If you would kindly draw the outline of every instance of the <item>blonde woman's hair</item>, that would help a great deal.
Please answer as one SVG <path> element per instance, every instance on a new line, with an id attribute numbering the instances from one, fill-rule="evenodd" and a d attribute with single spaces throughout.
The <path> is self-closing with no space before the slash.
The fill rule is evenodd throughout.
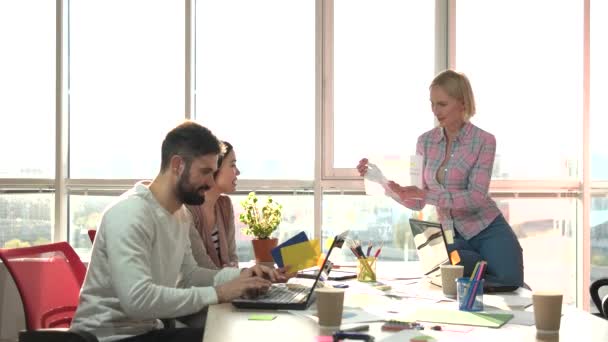
<path id="1" fill-rule="evenodd" d="M 441 72 L 434 78 L 429 88 L 436 86 L 440 87 L 451 97 L 463 102 L 464 106 L 464 119 L 468 121 L 475 113 L 475 102 L 472 88 L 468 79 L 464 74 L 449 69 Z"/>

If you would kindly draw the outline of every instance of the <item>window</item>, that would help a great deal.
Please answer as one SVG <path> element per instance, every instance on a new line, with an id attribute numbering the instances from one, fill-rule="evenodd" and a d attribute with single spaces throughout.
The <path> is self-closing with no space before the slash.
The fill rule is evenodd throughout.
<path id="1" fill-rule="evenodd" d="M 185 78 L 184 2 L 168 0 L 98 1 L 70 1 L 70 31 L 70 178 L 121 178 L 130 179 L 153 178 L 160 168 L 160 147 L 165 134 L 184 118 Z"/>
<path id="2" fill-rule="evenodd" d="M 82 254 L 87 254 L 92 246 L 87 233 L 89 229 L 98 229 L 103 211 L 118 197 L 114 196 L 91 196 L 71 195 L 70 200 L 70 244 Z M 314 224 L 313 197 L 309 194 L 272 195 L 272 198 L 283 206 L 283 220 L 276 232 L 271 236 L 279 238 L 279 244 L 301 231 L 305 231 L 310 239 L 314 238 Z M 244 211 L 239 203 L 245 199 L 247 195 L 231 195 L 235 216 L 235 233 L 238 257 L 240 261 L 246 262 L 254 259 L 251 244 L 252 237 L 243 234 L 244 224 L 239 221 L 239 215 Z M 267 195 L 258 195 L 260 203 L 265 203 Z"/>
<path id="3" fill-rule="evenodd" d="M 578 156 L 581 138 L 583 78 L 583 1 L 535 1 L 517 0 L 507 2 L 473 1 L 457 1 L 456 6 L 456 69 L 469 77 L 476 96 L 477 113 L 472 122 L 495 135 L 497 140 L 496 166 L 494 172 L 494 179 L 576 179 L 578 172 Z M 551 15 L 547 15 L 547 8 L 551 8 Z"/>
<path id="4" fill-rule="evenodd" d="M 86 254 L 90 251 L 92 244 L 88 235 L 88 229 L 98 229 L 102 214 L 108 205 L 117 199 L 117 196 L 93 196 L 71 195 L 69 199 L 70 203 L 70 219 L 69 240 L 71 245 L 81 254 Z"/>
<path id="5" fill-rule="evenodd" d="M 591 282 L 603 278 L 608 278 L 608 198 L 604 197 L 592 197 L 591 222 L 591 272 L 590 277 Z M 595 305 L 591 304 L 591 309 L 596 312 L 597 312 Z M 608 294 L 604 289 L 601 298 L 606 294 Z"/>
<path id="6" fill-rule="evenodd" d="M 608 67 L 605 62 L 608 58 L 608 49 L 604 43 L 608 38 L 608 24 L 604 19 L 608 13 L 608 2 L 600 0 L 591 0 L 591 6 L 592 10 L 591 15 L 590 28 L 592 37 L 590 50 L 591 68 L 590 119 L 591 130 L 590 134 L 591 154 L 591 176 L 592 180 L 608 180 L 608 152 L 606 149 L 606 134 L 605 130 L 608 125 L 608 117 L 606 114 L 606 108 L 602 100 L 605 96 L 606 89 L 605 80 L 608 76 Z"/>
<path id="7" fill-rule="evenodd" d="M 54 203 L 53 194 L 42 193 L 38 194 L 0 194 L 0 248 L 10 248 L 30 246 L 52 242 L 51 233 L 53 228 L 52 213 Z"/>
<path id="8" fill-rule="evenodd" d="M 537 290 L 550 289 L 555 290 L 557 285 L 564 294 L 564 303 L 572 303 L 576 302 L 576 235 L 577 213 L 580 209 L 580 203 L 578 199 L 572 198 L 563 198 L 557 199 L 542 198 L 538 199 L 496 199 L 498 204 L 506 219 L 510 223 L 518 238 L 523 250 L 524 262 L 524 281 L 533 289 Z M 551 246 L 550 255 L 547 254 L 547 246 Z"/>
<path id="9" fill-rule="evenodd" d="M 383 261 L 409 261 L 418 260 L 409 224 L 409 219 L 414 218 L 430 220 L 438 220 L 433 206 L 426 206 L 422 212 L 415 212 L 384 196 L 345 195 L 328 193 L 323 196 L 323 220 L 322 233 L 324 239 L 332 237 L 348 229 L 349 233 L 348 237 L 355 240 L 359 240 L 366 247 L 369 243 L 377 247 L 382 245 L 382 250 L 379 258 Z M 343 259 L 351 261 L 355 259 L 352 252 L 347 248 L 342 248 Z"/>
<path id="10" fill-rule="evenodd" d="M 274 0 L 254 1 L 244 0 L 222 1 L 210 1 L 198 0 L 196 6 L 196 119 L 202 124 L 210 128 L 220 139 L 229 141 L 234 145 L 243 179 L 291 179 L 310 180 L 314 177 L 315 59 L 315 2 Z"/>
<path id="11" fill-rule="evenodd" d="M 0 56 L 0 106 L 2 134 L 0 134 L 0 146 L 2 146 L 2 162 L 0 166 L 0 178 L 53 178 L 55 173 L 55 128 L 55 1 L 36 1 L 35 5 L 26 1 L 1 1 L 0 6 L 0 45 L 2 49 Z"/>
<path id="12" fill-rule="evenodd" d="M 591 222 L 591 261 L 592 265 L 591 276 L 592 281 L 601 278 L 608 278 L 608 198 L 604 197 L 595 197 L 592 199 Z"/>
<path id="13" fill-rule="evenodd" d="M 415 154 L 417 137 L 433 127 L 433 116 L 430 109 L 428 87 L 433 78 L 435 61 L 434 53 L 435 1 L 363 0 L 336 0 L 334 12 L 334 123 L 334 168 L 353 168 L 362 157 L 374 158 L 401 157 Z"/>
<path id="14" fill-rule="evenodd" d="M 604 255 L 601 214 L 607 207 L 608 156 L 604 150 L 603 128 L 608 124 L 601 101 L 604 89 L 606 24 L 602 20 L 608 8 L 601 0 L 592 0 L 591 65 L 585 65 L 584 2 L 547 0 L 499 2 L 474 1 L 330 0 L 319 1 L 245 0 L 190 0 L 64 1 L 27 4 L 3 1 L 0 5 L 0 43 L 8 53 L 0 55 L 0 106 L 4 163 L 0 167 L 0 244 L 32 244 L 67 238 L 81 254 L 91 247 L 86 231 L 98 225 L 101 213 L 116 196 L 130 187 L 133 179 L 153 178 L 159 170 L 161 142 L 166 132 L 187 117 L 192 117 L 235 146 L 241 174 L 238 194 L 233 195 L 240 260 L 252 259 L 249 238 L 240 234 L 240 202 L 250 189 L 273 196 L 284 205 L 285 219 L 276 235 L 283 241 L 302 229 L 311 237 L 320 230 L 324 239 L 348 228 L 361 241 L 384 244 L 381 260 L 417 260 L 406 222 L 411 217 L 434 220 L 434 207 L 415 213 L 384 197 L 361 196 L 361 181 L 355 177 L 354 165 L 363 156 L 398 162 L 414 153 L 417 136 L 434 127 L 427 89 L 438 68 L 448 64 L 470 76 L 477 97 L 478 111 L 472 122 L 497 136 L 498 146 L 492 185 L 501 208 L 523 242 L 527 282 L 534 288 L 543 288 L 545 279 L 557 278 L 571 303 L 575 296 L 576 245 L 575 235 L 583 213 L 579 200 L 568 197 L 580 191 L 583 152 L 590 152 L 593 201 L 591 212 L 591 275 L 582 280 L 602 276 Z M 582 123 L 591 121 L 590 146 L 582 146 Z M 548 260 L 539 252 L 541 243 L 551 242 L 556 256 Z M 66 29 L 63 45 L 56 51 L 56 24 Z M 591 94 L 584 94 L 584 79 L 587 68 L 592 69 Z M 56 153 L 57 141 L 67 141 L 68 153 Z M 55 100 L 66 97 L 65 110 L 55 111 Z M 55 165 L 68 165 L 68 174 L 55 175 Z M 587 95 L 591 98 L 590 118 L 583 117 Z M 55 80 L 58 76 L 69 81 L 57 91 Z M 56 123 L 69 127 L 55 138 Z M 352 253 L 344 249 L 338 256 L 352 261 Z M 56 56 L 63 56 L 64 69 L 57 69 Z M 454 36 L 442 29 L 455 23 Z M 319 178 L 314 164 L 324 166 Z"/>

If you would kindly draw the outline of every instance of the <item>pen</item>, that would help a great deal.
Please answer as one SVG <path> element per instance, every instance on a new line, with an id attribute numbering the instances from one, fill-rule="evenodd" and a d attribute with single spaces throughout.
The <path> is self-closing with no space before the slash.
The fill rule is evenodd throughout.
<path id="1" fill-rule="evenodd" d="M 366 255 L 369 257 L 371 252 L 372 246 L 371 240 L 368 245 L 367 251 Z"/>
<path id="2" fill-rule="evenodd" d="M 346 339 L 361 340 L 370 342 L 374 341 L 374 337 L 368 334 L 360 333 L 352 333 L 339 331 L 333 334 L 333 341 L 335 342 L 340 341 Z"/>
<path id="3" fill-rule="evenodd" d="M 381 243 L 380 247 L 378 249 L 375 253 L 374 257 L 377 258 L 378 258 L 379 255 L 382 249 L 383 245 L 383 243 Z"/>
<path id="4" fill-rule="evenodd" d="M 357 244 L 356 249 L 359 255 L 363 257 L 364 259 L 365 257 L 365 255 L 361 246 L 362 245 L 358 245 Z"/>
<path id="5" fill-rule="evenodd" d="M 368 331 L 369 329 L 369 325 L 360 325 L 362 326 L 357 326 L 350 328 L 340 330 L 340 332 L 355 332 Z"/>
<path id="6" fill-rule="evenodd" d="M 354 265 L 335 265 L 335 263 L 332 267 L 332 269 L 350 268 L 355 268 L 358 266 Z"/>
<path id="7" fill-rule="evenodd" d="M 359 261 L 361 265 L 369 275 L 373 276 L 375 279 L 375 273 L 371 268 L 370 264 L 368 264 L 367 260 L 362 250 L 360 245 L 356 245 L 356 244 L 352 239 L 349 244 L 349 242 L 347 242 L 347 244 L 353 253 Z"/>

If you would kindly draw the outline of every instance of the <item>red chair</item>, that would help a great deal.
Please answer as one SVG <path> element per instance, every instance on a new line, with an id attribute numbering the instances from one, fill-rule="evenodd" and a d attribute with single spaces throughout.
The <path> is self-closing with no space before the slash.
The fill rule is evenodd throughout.
<path id="1" fill-rule="evenodd" d="M 88 235 L 90 239 L 91 243 L 93 243 L 95 238 L 96 232 L 96 230 L 94 229 L 89 229 L 88 231 Z"/>
<path id="2" fill-rule="evenodd" d="M 19 292 L 24 308 L 27 331 L 20 333 L 19 341 L 52 341 L 56 340 L 85 341 L 97 341 L 94 336 L 85 332 L 78 332 L 66 331 L 69 327 L 78 303 L 80 289 L 83 283 L 86 269 L 79 257 L 67 242 L 59 242 L 50 244 L 30 247 L 10 249 L 0 249 L 0 258 L 12 277 Z M 62 328 L 64 329 L 44 330 L 49 328 Z"/>

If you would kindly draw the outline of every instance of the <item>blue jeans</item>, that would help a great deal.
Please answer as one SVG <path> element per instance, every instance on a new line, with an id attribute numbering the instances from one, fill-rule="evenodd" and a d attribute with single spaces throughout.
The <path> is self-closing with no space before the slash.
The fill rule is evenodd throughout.
<path id="1" fill-rule="evenodd" d="M 454 244 L 448 245 L 448 251 L 458 250 L 461 261 L 459 264 L 464 266 L 464 276 L 470 276 L 471 275 L 477 262 L 484 260 L 487 262 L 487 270 L 485 274 L 485 280 L 486 286 L 516 286 L 520 287 L 524 285 L 523 268 L 523 258 L 522 249 L 515 234 L 510 226 L 501 214 L 485 229 L 471 239 L 466 240 L 455 230 L 455 235 Z"/>

